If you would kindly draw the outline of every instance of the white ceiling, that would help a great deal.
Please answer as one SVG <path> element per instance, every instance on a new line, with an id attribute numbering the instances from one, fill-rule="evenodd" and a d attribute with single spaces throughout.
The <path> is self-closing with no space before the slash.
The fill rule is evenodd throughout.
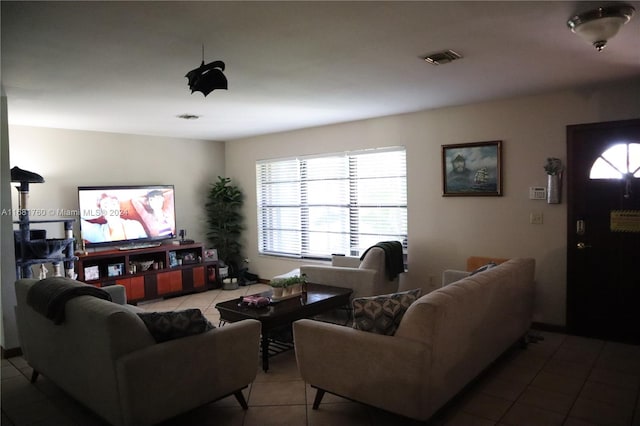
<path id="1" fill-rule="evenodd" d="M 281 131 L 549 91 L 640 76 L 640 2 L 631 2 L 637 14 L 601 53 L 567 29 L 566 20 L 575 13 L 607 2 L 398 2 L 239 2 L 135 2 L 15 2 L 1 1 L 2 85 L 7 97 L 9 124 L 218 140 L 226 140 Z M 216 90 L 206 97 L 189 91 L 185 74 L 200 65 L 204 43 L 205 61 L 224 60 L 230 89 Z M 465 56 L 462 60 L 439 66 L 428 65 L 420 56 L 449 48 Z M 200 115 L 199 120 L 183 120 L 175 117 L 184 113 Z"/>

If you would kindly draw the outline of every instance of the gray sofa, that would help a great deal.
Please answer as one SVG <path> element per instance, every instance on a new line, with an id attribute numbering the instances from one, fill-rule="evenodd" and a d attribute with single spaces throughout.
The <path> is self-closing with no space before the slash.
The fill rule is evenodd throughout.
<path id="1" fill-rule="evenodd" d="M 308 282 L 349 288 L 353 290 L 351 298 L 384 294 L 397 291 L 399 286 L 399 276 L 391 280 L 386 276 L 385 253 L 381 248 L 372 247 L 363 260 L 355 257 L 341 256 L 333 256 L 331 266 L 315 265 L 302 265 L 299 272 L 305 275 Z"/>
<path id="2" fill-rule="evenodd" d="M 136 313 L 137 309 L 86 295 L 71 299 L 66 304 L 64 321 L 57 325 L 27 304 L 28 292 L 37 280 L 23 279 L 16 282 L 18 332 L 24 357 L 34 371 L 42 374 L 108 422 L 114 425 L 147 425 L 154 424 L 214 400 L 234 394 L 245 410 L 246 406 L 241 390 L 253 381 L 257 373 L 260 331 L 260 322 L 252 320 L 242 321 L 187 337 L 156 343 L 145 324 Z"/>
<path id="3" fill-rule="evenodd" d="M 325 391 L 418 420 L 425 421 L 494 361 L 502 353 L 527 334 L 532 318 L 535 260 L 519 258 L 510 260 L 492 269 L 460 280 L 421 297 L 409 306 L 393 336 L 376 334 L 338 325 L 305 319 L 295 322 L 293 327 L 297 361 L 303 379 L 318 390 L 313 408 L 318 409 Z"/>

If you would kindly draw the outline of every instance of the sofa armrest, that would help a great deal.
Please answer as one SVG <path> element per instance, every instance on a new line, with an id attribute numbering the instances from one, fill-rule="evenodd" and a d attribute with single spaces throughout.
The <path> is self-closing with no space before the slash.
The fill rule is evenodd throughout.
<path id="1" fill-rule="evenodd" d="M 108 293 L 109 293 L 111 297 L 111 301 L 120 305 L 126 305 L 127 301 L 126 294 L 126 290 L 124 286 L 115 284 L 117 285 L 112 285 L 100 288 Z"/>
<path id="2" fill-rule="evenodd" d="M 368 404 L 389 409 L 394 407 L 417 403 L 428 378 L 425 369 L 429 362 L 429 351 L 426 344 L 398 337 L 381 335 L 323 322 L 305 319 L 294 322 L 293 327 L 296 357 L 301 376 L 308 383 L 323 390 Z M 386 391 L 380 392 L 380 386 L 384 386 Z"/>
<path id="3" fill-rule="evenodd" d="M 353 290 L 351 298 L 373 295 L 374 286 L 377 281 L 377 271 L 368 269 L 364 269 L 344 267 L 323 266 L 311 265 L 301 265 L 300 270 L 301 274 L 305 274 L 307 282 L 312 283 L 330 285 L 340 287 L 349 288 Z"/>
<path id="4" fill-rule="evenodd" d="M 156 344 L 126 355 L 116 361 L 116 366 L 120 391 L 120 400 L 123 407 L 125 424 L 154 424 L 168 417 L 233 393 L 247 386 L 255 379 L 259 363 L 260 322 L 255 320 L 244 320 L 197 335 Z"/>
<path id="5" fill-rule="evenodd" d="M 467 277 L 470 273 L 466 271 L 454 270 L 444 270 L 442 276 L 442 285 L 443 287 L 452 283 L 460 280 Z"/>
<path id="6" fill-rule="evenodd" d="M 332 255 L 332 266 L 337 267 L 347 267 L 358 268 L 361 262 L 359 257 L 339 255 Z"/>

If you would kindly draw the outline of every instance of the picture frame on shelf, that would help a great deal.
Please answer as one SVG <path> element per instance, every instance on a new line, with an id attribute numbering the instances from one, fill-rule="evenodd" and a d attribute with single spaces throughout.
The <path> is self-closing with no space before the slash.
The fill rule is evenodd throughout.
<path id="1" fill-rule="evenodd" d="M 218 254 L 217 249 L 213 248 L 209 248 L 204 251 L 204 256 L 206 261 L 217 261 L 218 259 Z"/>
<path id="2" fill-rule="evenodd" d="M 178 266 L 178 262 L 177 255 L 175 251 L 171 251 L 167 254 L 169 254 L 169 267 L 172 268 Z"/>
<path id="3" fill-rule="evenodd" d="M 108 277 L 115 277 L 124 275 L 124 263 L 117 263 L 113 264 L 109 264 L 107 268 L 107 273 Z"/>
<path id="4" fill-rule="evenodd" d="M 501 174 L 502 164 L 502 141 L 487 141 L 482 142 L 442 145 L 442 168 L 443 196 L 502 196 L 502 178 Z"/>
<path id="5" fill-rule="evenodd" d="M 99 268 L 100 267 L 96 265 L 94 266 L 89 266 L 84 268 L 84 280 L 96 280 L 100 278 Z"/>

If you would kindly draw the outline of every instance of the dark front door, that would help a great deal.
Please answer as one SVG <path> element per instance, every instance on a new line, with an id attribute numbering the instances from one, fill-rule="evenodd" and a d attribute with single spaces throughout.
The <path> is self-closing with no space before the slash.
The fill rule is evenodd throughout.
<path id="1" fill-rule="evenodd" d="M 567 240 L 567 325 L 570 333 L 631 343 L 640 343 L 640 119 L 623 121 L 567 126 L 568 233 Z"/>

